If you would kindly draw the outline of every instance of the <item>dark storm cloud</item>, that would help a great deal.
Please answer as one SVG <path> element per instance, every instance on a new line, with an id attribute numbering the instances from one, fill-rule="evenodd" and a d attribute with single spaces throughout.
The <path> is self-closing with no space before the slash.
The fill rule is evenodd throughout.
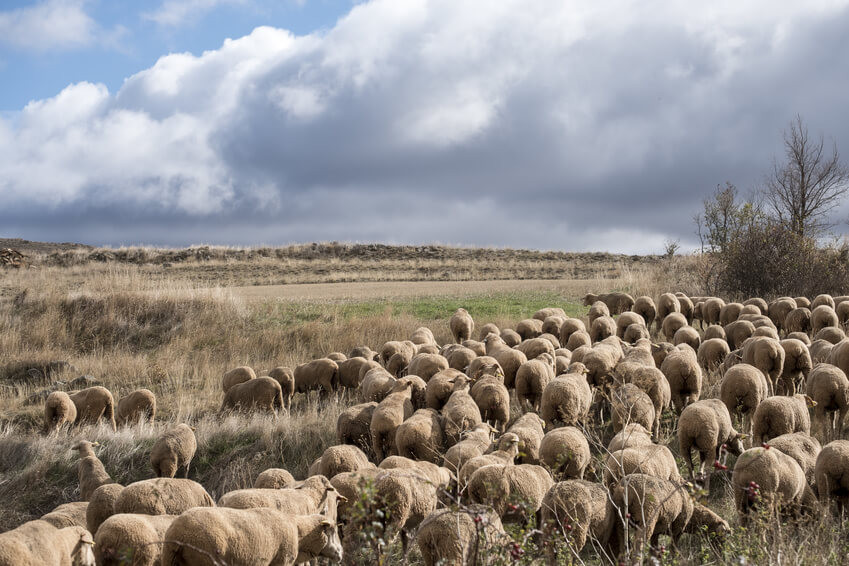
<path id="1" fill-rule="evenodd" d="M 666 237 L 694 243 L 692 217 L 714 185 L 731 180 L 744 191 L 758 187 L 781 145 L 781 129 L 799 112 L 814 132 L 828 132 L 842 147 L 849 143 L 849 122 L 843 97 L 849 84 L 843 61 L 849 60 L 849 15 L 843 3 L 793 7 L 717 5 L 682 10 L 675 2 L 648 13 L 636 5 L 567 6 L 563 3 L 463 3 L 434 1 L 405 4 L 378 1 L 359 6 L 326 35 L 299 37 L 265 27 L 200 57 L 173 55 L 131 78 L 114 97 L 95 85 L 74 85 L 55 98 L 28 106 L 15 126 L 0 123 L 0 187 L 8 197 L 0 216 L 1 232 L 34 238 L 113 243 L 185 244 L 195 242 L 246 244 L 319 240 L 425 242 L 658 253 Z"/>

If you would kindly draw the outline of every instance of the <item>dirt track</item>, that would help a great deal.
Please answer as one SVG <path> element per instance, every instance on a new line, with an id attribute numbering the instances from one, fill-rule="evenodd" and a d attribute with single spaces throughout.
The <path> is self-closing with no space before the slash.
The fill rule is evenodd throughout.
<path id="1" fill-rule="evenodd" d="M 573 297 L 579 297 L 592 288 L 593 282 L 589 280 L 562 279 L 564 280 L 515 280 L 383 282 L 331 283 L 233 287 L 228 287 L 228 291 L 239 297 L 249 300 L 264 300 L 276 298 L 283 300 L 306 300 L 325 301 L 436 296 L 462 296 L 519 291 L 543 291 L 554 292 Z"/>

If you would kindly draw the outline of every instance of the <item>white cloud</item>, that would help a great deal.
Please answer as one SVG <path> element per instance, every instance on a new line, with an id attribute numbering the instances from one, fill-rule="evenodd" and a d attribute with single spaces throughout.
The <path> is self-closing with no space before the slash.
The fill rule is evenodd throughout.
<path id="1" fill-rule="evenodd" d="M 45 0 L 28 7 L 0 12 L 0 42 L 9 44 L 17 48 L 43 51 L 58 48 L 71 48 L 89 45 L 95 41 L 98 27 L 95 22 L 85 11 L 85 0 Z"/>
<path id="2" fill-rule="evenodd" d="M 244 4 L 248 0 L 164 0 L 158 9 L 143 15 L 145 19 L 152 21 L 161 26 L 172 27 L 178 27 L 195 22 L 207 13 L 222 5 L 231 5 Z"/>
<path id="3" fill-rule="evenodd" d="M 164 225 L 173 244 L 190 240 L 240 243 L 321 240 L 439 241 L 457 243 L 659 252 L 665 237 L 691 238 L 691 218 L 704 194 L 727 179 L 746 189 L 760 179 L 780 141 L 780 130 L 797 111 L 844 147 L 849 146 L 849 115 L 839 94 L 849 87 L 842 65 L 849 52 L 843 37 L 849 14 L 846 2 L 821 1 L 810 5 L 722 2 L 686 7 L 668 0 L 647 12 L 641 2 L 599 2 L 451 0 L 376 0 L 358 5 L 326 33 L 300 36 L 266 26 L 200 55 L 171 54 L 128 79 L 116 94 L 90 83 L 73 84 L 51 99 L 32 102 L 13 121 L 0 119 L 0 188 L 5 208 L 0 223 L 9 230 L 72 231 L 61 239 L 121 231 L 126 241 L 160 241 Z"/>

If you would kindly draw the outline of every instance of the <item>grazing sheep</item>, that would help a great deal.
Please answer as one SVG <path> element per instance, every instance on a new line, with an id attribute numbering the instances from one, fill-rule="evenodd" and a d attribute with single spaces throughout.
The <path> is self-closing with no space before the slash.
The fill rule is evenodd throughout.
<path id="1" fill-rule="evenodd" d="M 455 343 L 461 343 L 462 341 L 470 339 L 474 330 L 474 321 L 466 309 L 458 308 L 449 320 L 449 326 Z"/>
<path id="2" fill-rule="evenodd" d="M 737 458 L 732 475 L 732 484 L 736 507 L 744 523 L 751 508 L 760 507 L 762 503 L 771 511 L 784 506 L 794 510 L 801 506 L 812 508 L 816 503 L 816 498 L 807 483 L 804 472 L 796 460 L 782 452 L 769 446 L 752 448 L 744 452 Z"/>
<path id="3" fill-rule="evenodd" d="M 699 476 L 705 476 L 705 465 L 719 461 L 721 454 L 721 448 L 725 448 L 733 454 L 740 454 L 743 450 L 742 440 L 743 435 L 734 430 L 729 411 L 720 399 L 707 399 L 695 402 L 684 409 L 681 414 L 678 421 L 678 437 L 680 454 L 684 457 L 691 477 L 695 477 L 691 454 L 691 449 L 696 448 L 700 458 Z M 710 474 L 706 479 L 706 485 L 709 490 Z"/>
<path id="4" fill-rule="evenodd" d="M 70 398 L 76 407 L 77 413 L 76 423 L 82 424 L 85 423 L 96 424 L 101 418 L 106 420 L 111 426 L 113 431 L 117 430 L 114 414 L 114 400 L 112 395 L 106 388 L 99 386 L 95 386 L 77 392 L 70 395 Z"/>
<path id="5" fill-rule="evenodd" d="M 748 436 L 752 436 L 752 418 L 757 408 L 763 400 L 767 398 L 768 385 L 764 376 L 758 369 L 750 365 L 741 363 L 729 368 L 725 374 L 720 386 L 720 397 L 731 415 L 737 414 L 741 415 L 743 432 Z"/>
<path id="6" fill-rule="evenodd" d="M 479 378 L 486 376 L 496 377 L 503 381 L 503 371 L 495 358 L 485 355 L 475 357 L 466 369 L 465 373 L 468 378 L 473 381 Z M 552 355 L 553 357 L 553 348 Z"/>
<path id="7" fill-rule="evenodd" d="M 411 397 L 411 402 L 413 407 L 413 411 L 426 407 L 426 394 L 427 384 L 419 377 L 415 375 L 407 375 L 399 379 L 397 383 L 410 383 Z"/>
<path id="8" fill-rule="evenodd" d="M 523 353 L 530 360 L 539 356 L 545 352 L 553 358 L 555 349 L 549 341 L 541 337 L 526 339 L 514 348 Z"/>
<path id="9" fill-rule="evenodd" d="M 41 516 L 40 520 L 46 521 L 58 529 L 77 526 L 84 528 L 87 526 L 86 517 L 89 502 L 84 501 L 82 502 L 74 502 L 62 504 L 58 506 L 48 513 Z"/>
<path id="10" fill-rule="evenodd" d="M 159 566 L 162 552 L 162 541 L 166 540 L 165 533 L 177 516 L 171 515 L 163 515 L 155 516 L 135 514 L 117 514 L 104 521 L 94 538 L 94 554 L 98 565 L 109 566 L 117 566 L 128 563 L 129 557 L 133 566 Z"/>
<path id="11" fill-rule="evenodd" d="M 681 309 L 680 302 L 677 296 L 671 293 L 664 293 L 659 298 L 657 304 L 657 310 L 655 320 L 657 328 L 660 329 L 663 321 L 670 313 L 680 313 Z"/>
<path id="12" fill-rule="evenodd" d="M 634 306 L 632 310 L 642 318 L 645 326 L 649 327 L 655 319 L 657 314 L 657 308 L 652 298 L 648 296 L 640 296 L 635 299 Z"/>
<path id="13" fill-rule="evenodd" d="M 426 407 L 441 410 L 450 397 L 453 390 L 456 378 L 462 375 L 465 379 L 465 374 L 458 370 L 448 369 L 437 373 L 427 382 L 425 394 Z"/>
<path id="14" fill-rule="evenodd" d="M 290 515 L 274 509 L 233 509 L 216 508 L 212 509 L 193 509 L 174 519 L 166 532 L 161 561 L 162 565 L 214 566 L 222 562 L 226 564 L 272 564 L 286 566 L 302 563 L 320 557 L 326 557 L 334 561 L 342 560 L 342 550 L 335 522 L 322 515 Z"/>
<path id="15" fill-rule="evenodd" d="M 555 336 L 559 336 L 561 326 L 568 318 L 564 315 L 553 315 L 546 318 L 543 322 L 542 330 L 544 334 L 549 333 Z"/>
<path id="16" fill-rule="evenodd" d="M 416 345 L 409 341 L 401 341 L 393 340 L 384 343 L 379 352 L 379 361 L 385 366 L 387 366 L 392 357 L 397 353 L 401 353 L 408 356 L 410 359 L 417 351 Z"/>
<path id="17" fill-rule="evenodd" d="M 91 495 L 86 511 L 86 528 L 91 532 L 96 533 L 100 525 L 109 517 L 114 514 L 114 504 L 124 487 L 116 483 L 108 483 L 97 488 Z"/>
<path id="18" fill-rule="evenodd" d="M 604 466 L 604 484 L 609 487 L 618 482 L 621 478 L 630 474 L 641 473 L 679 483 L 681 479 L 674 456 L 667 446 L 653 444 L 633 446 L 607 455 Z"/>
<path id="19" fill-rule="evenodd" d="M 813 399 L 806 395 L 798 394 L 791 397 L 780 396 L 770 397 L 761 402 L 756 409 L 753 418 L 753 443 L 758 444 L 763 443 L 774 437 L 795 432 L 801 432 L 810 433 L 810 417 L 807 409 L 816 405 Z"/>
<path id="20" fill-rule="evenodd" d="M 767 380 L 769 395 L 773 395 L 777 387 L 778 380 L 782 373 L 785 359 L 785 351 L 778 340 L 765 337 L 754 337 L 745 343 L 742 349 L 742 362 L 757 368 L 762 372 Z"/>
<path id="21" fill-rule="evenodd" d="M 685 316 L 688 325 L 692 325 L 694 318 L 694 313 L 695 309 L 693 301 L 683 293 L 677 292 L 676 295 L 678 297 L 681 310 L 679 311 Z"/>
<path id="22" fill-rule="evenodd" d="M 555 316 L 566 317 L 565 311 L 561 308 L 557 307 L 548 307 L 537 310 L 533 315 L 532 318 L 543 321 L 550 317 Z"/>
<path id="23" fill-rule="evenodd" d="M 652 366 L 646 366 L 636 368 L 627 374 L 627 378 L 622 382 L 633 384 L 643 391 L 650 399 L 654 409 L 655 419 L 652 429 L 656 439 L 660 432 L 660 424 L 662 412 L 669 407 L 671 400 L 671 389 L 668 381 L 661 370 Z"/>
<path id="24" fill-rule="evenodd" d="M 839 327 L 839 319 L 833 307 L 825 304 L 822 304 L 812 309 L 810 317 L 811 332 L 814 336 L 823 329 L 829 327 Z"/>
<path id="25" fill-rule="evenodd" d="M 592 404 L 593 394 L 585 375 L 578 373 L 568 373 L 557 377 L 547 384 L 542 394 L 539 413 L 545 424 L 546 429 L 550 430 L 562 426 L 573 426 L 584 422 L 587 418 Z"/>
<path id="26" fill-rule="evenodd" d="M 460 346 L 443 353 L 448 362 L 450 369 L 455 369 L 463 372 L 478 355 L 472 350 L 463 346 Z"/>
<path id="27" fill-rule="evenodd" d="M 94 452 L 93 447 L 98 446 L 100 444 L 82 440 L 72 446 L 72 450 L 78 451 L 80 458 L 77 463 L 77 468 L 80 490 L 80 496 L 83 501 L 88 501 L 95 490 L 99 487 L 106 484 L 113 483 L 111 478 Z"/>
<path id="28" fill-rule="evenodd" d="M 663 320 L 661 324 L 662 333 L 669 342 L 673 340 L 676 332 L 680 329 L 688 326 L 686 318 L 679 312 L 673 312 L 666 316 Z"/>
<path id="29" fill-rule="evenodd" d="M 810 372 L 806 384 L 806 394 L 815 402 L 813 418 L 814 430 L 818 432 L 825 441 L 838 438 L 842 432 L 844 419 L 849 407 L 849 380 L 843 370 L 833 365 L 827 364 L 819 364 Z"/>
<path id="30" fill-rule="evenodd" d="M 522 338 L 515 330 L 507 328 L 500 331 L 499 335 L 508 347 L 513 347 L 519 344 L 522 340 Z"/>
<path id="31" fill-rule="evenodd" d="M 469 430 L 463 432 L 461 440 L 445 452 L 442 465 L 449 470 L 456 474 L 467 461 L 483 454 L 489 448 L 492 443 L 492 436 L 494 429 L 486 423 L 482 423 Z"/>
<path id="32" fill-rule="evenodd" d="M 677 347 L 671 343 L 667 342 L 662 342 L 658 343 L 652 343 L 651 347 L 651 351 L 656 367 L 660 368 L 663 362 L 669 354 L 677 349 Z"/>
<path id="33" fill-rule="evenodd" d="M 143 420 L 153 423 L 155 418 L 156 410 L 156 398 L 154 393 L 147 389 L 140 389 L 130 393 L 119 400 L 116 407 L 116 420 L 118 424 L 123 425 L 131 424 Z"/>
<path id="34" fill-rule="evenodd" d="M 371 451 L 370 430 L 370 426 L 374 411 L 378 405 L 377 401 L 352 406 L 344 410 L 337 419 L 336 431 L 338 444 L 347 444 L 356 446 L 366 452 Z"/>
<path id="35" fill-rule="evenodd" d="M 252 487 L 260 489 L 272 489 L 293 488 L 297 482 L 288 470 L 280 468 L 269 468 L 259 473 Z"/>
<path id="36" fill-rule="evenodd" d="M 708 508 L 694 501 L 683 487 L 672 481 L 644 474 L 631 474 L 624 477 L 612 491 L 610 496 L 616 515 L 614 531 L 611 536 L 612 556 L 616 556 L 625 549 L 627 533 L 620 518 L 628 518 L 630 522 L 636 525 L 634 543 L 632 547 L 632 557 L 643 557 L 646 542 L 653 547 L 657 546 L 659 535 L 664 534 L 671 536 L 673 546 L 677 546 L 678 540 L 683 533 L 697 533 L 706 528 L 708 533 L 721 537 L 731 532 L 728 523 Z"/>
<path id="37" fill-rule="evenodd" d="M 600 301 L 606 305 L 612 314 L 619 314 L 631 310 L 636 301 L 629 294 L 622 292 L 613 292 L 611 293 L 597 295 L 590 293 L 584 296 L 583 301 L 584 306 L 588 306 Z"/>
<path id="38" fill-rule="evenodd" d="M 796 308 L 796 303 L 792 298 L 786 297 L 781 297 L 770 303 L 768 309 L 768 316 L 779 330 L 785 330 L 784 323 L 788 314 Z"/>
<path id="39" fill-rule="evenodd" d="M 426 327 L 419 327 L 412 333 L 410 337 L 410 341 L 417 345 L 435 344 L 435 338 L 432 331 Z"/>
<path id="40" fill-rule="evenodd" d="M 811 313 L 809 309 L 803 307 L 799 307 L 789 312 L 786 317 L 783 326 L 786 332 L 809 332 L 811 325 Z"/>
<path id="41" fill-rule="evenodd" d="M 539 452 L 541 442 L 545 434 L 544 429 L 544 422 L 536 413 L 527 413 L 514 421 L 506 431 L 517 436 L 520 440 L 522 449 L 516 463 L 531 464 L 537 464 L 539 461 Z M 504 434 L 499 440 L 497 446 L 501 450 L 507 450 L 512 439 L 506 439 Z"/>
<path id="42" fill-rule="evenodd" d="M 849 340 L 846 340 L 834 345 L 830 350 L 827 359 L 821 360 L 839 368 L 845 373 L 849 372 Z"/>
<path id="43" fill-rule="evenodd" d="M 67 393 L 59 391 L 54 391 L 48 395 L 45 402 L 44 419 L 44 430 L 45 434 L 58 430 L 67 425 L 71 425 L 76 421 L 77 415 L 77 408 Z"/>
<path id="44" fill-rule="evenodd" d="M 839 324 L 845 328 L 849 319 L 849 301 L 845 301 L 836 305 L 835 310 L 838 317 Z"/>
<path id="45" fill-rule="evenodd" d="M 634 384 L 628 383 L 613 390 L 611 395 L 612 417 L 612 429 L 617 432 L 622 430 L 627 423 L 636 422 L 648 429 L 654 429 L 656 417 L 654 405 L 651 399 L 644 391 Z"/>
<path id="46" fill-rule="evenodd" d="M 840 327 L 829 326 L 823 328 L 817 332 L 814 337 L 815 340 L 824 340 L 836 345 L 837 344 L 846 338 L 846 334 Z"/>
<path id="47" fill-rule="evenodd" d="M 315 389 L 319 389 L 322 396 L 327 397 L 333 390 L 335 384 L 338 378 L 338 364 L 334 361 L 326 358 L 322 358 L 298 365 L 294 370 L 295 392 L 306 393 Z"/>
<path id="48" fill-rule="evenodd" d="M 606 317 L 610 318 L 610 312 L 607 306 L 601 301 L 596 301 L 598 302 L 593 303 L 587 313 L 588 322 L 591 328 L 596 319 L 602 317 Z"/>
<path id="49" fill-rule="evenodd" d="M 409 374 L 418 376 L 426 382 L 428 382 L 432 376 L 444 370 L 449 369 L 448 360 L 439 354 L 422 354 L 420 353 L 412 358 L 407 368 Z"/>
<path id="50" fill-rule="evenodd" d="M 730 350 L 735 350 L 741 347 L 746 340 L 751 337 L 755 330 L 755 326 L 752 322 L 745 320 L 736 320 L 723 327 L 725 331 Z"/>
<path id="51" fill-rule="evenodd" d="M 609 502 L 608 490 L 602 485 L 580 479 L 572 479 L 556 483 L 549 489 L 542 501 L 540 527 L 553 538 L 544 548 L 548 564 L 557 564 L 556 552 L 561 543 L 560 536 L 564 537 L 571 550 L 576 556 L 584 547 L 588 538 L 594 538 L 602 549 L 606 548 L 616 520 L 613 507 Z"/>
<path id="52" fill-rule="evenodd" d="M 706 370 L 710 371 L 714 371 L 720 367 L 725 358 L 730 352 L 729 346 L 725 340 L 720 338 L 707 339 L 699 346 L 697 357 L 700 366 Z"/>
<path id="53" fill-rule="evenodd" d="M 380 463 L 379 469 L 384 470 L 402 470 L 422 481 L 426 481 L 440 488 L 446 488 L 454 478 L 449 470 L 431 462 L 414 460 L 401 456 L 390 456 Z"/>
<path id="54" fill-rule="evenodd" d="M 94 559 L 92 548 L 93 541 L 91 533 L 81 527 L 70 527 L 58 529 L 46 521 L 37 520 L 27 522 L 12 530 L 0 534 L 0 566 L 94 566 Z"/>
<path id="55" fill-rule="evenodd" d="M 794 339 L 798 340 L 802 342 L 807 346 L 811 346 L 812 342 L 811 338 L 805 333 L 797 332 L 788 333 L 785 338 L 788 339 Z"/>
<path id="56" fill-rule="evenodd" d="M 214 506 L 215 502 L 202 486 L 198 483 L 188 479 L 178 478 L 155 478 L 132 483 L 123 489 L 114 502 L 114 513 L 138 513 L 150 515 L 161 515 L 168 514 L 177 515 L 192 507 Z"/>
<path id="57" fill-rule="evenodd" d="M 348 357 L 349 358 L 361 357 L 369 361 L 377 361 L 379 358 L 379 353 L 375 352 L 367 346 L 357 346 L 352 349 Z"/>
<path id="58" fill-rule="evenodd" d="M 538 411 L 543 391 L 554 376 L 554 369 L 553 358 L 544 353 L 540 358 L 532 359 L 525 363 L 517 370 L 515 384 L 517 398 L 522 408 Z"/>
<path id="59" fill-rule="evenodd" d="M 566 318 L 561 324 L 558 337 L 561 344 L 567 344 L 571 336 L 576 332 L 582 332 L 586 333 L 587 331 L 586 327 L 582 320 L 575 318 Z"/>
<path id="60" fill-rule="evenodd" d="M 612 453 L 626 448 L 640 446 L 652 445 L 652 433 L 644 427 L 638 423 L 629 423 L 619 432 L 612 438 L 607 447 L 607 451 Z"/>
<path id="61" fill-rule="evenodd" d="M 473 457 L 469 459 L 461 466 L 457 475 L 458 482 L 458 486 L 461 492 L 465 490 L 469 478 L 479 469 L 485 466 L 492 465 L 502 465 L 500 466 L 512 465 L 518 457 L 521 449 L 521 442 L 519 438 L 516 434 L 508 432 L 501 436 L 498 444 L 500 448 L 492 452 Z"/>
<path id="62" fill-rule="evenodd" d="M 284 407 L 284 402 L 282 389 L 278 381 L 270 377 L 260 377 L 232 386 L 225 394 L 220 411 L 246 411 L 257 410 L 275 414 Z"/>
<path id="63" fill-rule="evenodd" d="M 728 303 L 721 308 L 720 313 L 719 324 L 723 326 L 727 326 L 738 319 L 742 312 L 744 305 L 736 302 Z"/>
<path id="64" fill-rule="evenodd" d="M 588 347 L 592 345 L 592 340 L 588 332 L 582 331 L 577 331 L 570 336 L 568 341 L 565 346 L 568 349 L 574 352 L 582 346 L 588 346 Z"/>
<path id="65" fill-rule="evenodd" d="M 161 435 L 151 449 L 150 462 L 153 470 L 157 477 L 175 478 L 179 470 L 183 470 L 182 477 L 187 478 L 191 461 L 195 454 L 197 447 L 197 443 L 193 428 L 186 424 L 180 424 Z M 234 386 L 231 390 L 239 386 Z"/>
<path id="66" fill-rule="evenodd" d="M 816 460 L 815 471 L 816 484 L 820 501 L 828 506 L 832 501 L 836 502 L 838 515 L 842 517 L 849 501 L 849 475 L 847 471 L 849 467 L 849 440 L 834 440 L 822 448 Z"/>
<path id="67" fill-rule="evenodd" d="M 780 342 L 781 346 L 784 350 L 785 354 L 784 362 L 776 391 L 777 394 L 790 395 L 794 395 L 798 387 L 800 387 L 802 382 L 806 380 L 812 368 L 812 360 L 807 346 L 800 340 L 788 338 Z"/>
<path id="68" fill-rule="evenodd" d="M 256 378 L 256 374 L 252 368 L 247 366 L 241 366 L 226 372 L 222 378 L 222 388 L 225 393 L 234 385 Z"/>
<path id="69" fill-rule="evenodd" d="M 674 333 L 672 341 L 676 346 L 683 343 L 687 344 L 695 350 L 699 349 L 701 342 L 701 338 L 697 330 L 690 326 L 685 326 L 680 328 Z"/>
<path id="70" fill-rule="evenodd" d="M 496 335 L 500 337 L 500 330 L 496 324 L 492 323 L 487 323 L 482 326 L 479 331 L 479 340 L 484 341 L 487 336 L 491 333 Z"/>
<path id="71" fill-rule="evenodd" d="M 720 339 L 727 342 L 727 338 L 725 330 L 722 326 L 718 325 L 710 325 L 706 330 L 705 328 L 703 339 L 706 341 L 712 339 Z"/>
<path id="72" fill-rule="evenodd" d="M 318 459 L 309 467 L 308 474 L 309 477 L 320 475 L 329 478 L 344 472 L 357 471 L 361 469 L 375 467 L 368 459 L 365 453 L 355 446 L 347 445 L 337 445 L 328 447 Z"/>
<path id="73" fill-rule="evenodd" d="M 576 478 L 583 479 L 585 470 L 591 459 L 591 454 L 589 444 L 584 434 L 578 429 L 570 426 L 566 426 L 548 432 L 543 438 L 539 447 L 539 461 L 550 470 L 553 477 L 563 479 Z"/>
<path id="74" fill-rule="evenodd" d="M 324 357 L 337 362 L 346 361 L 347 357 L 344 353 L 338 352 L 333 352 Z"/>
<path id="75" fill-rule="evenodd" d="M 469 383 L 467 377 L 462 375 L 455 378 L 454 385 L 450 396 L 442 409 L 443 421 L 443 437 L 446 448 L 450 447 L 459 442 L 462 432 L 473 428 L 482 422 L 480 410 L 469 392 Z"/>
<path id="76" fill-rule="evenodd" d="M 745 306 L 753 305 L 758 307 L 760 313 L 767 314 L 768 312 L 768 306 L 767 302 L 763 298 L 757 297 L 753 297 L 746 300 L 741 303 Z"/>
<path id="77" fill-rule="evenodd" d="M 381 402 L 391 391 L 398 380 L 382 367 L 376 367 L 369 369 L 364 375 L 360 387 L 361 395 L 364 401 L 372 401 Z"/>
<path id="78" fill-rule="evenodd" d="M 542 321 L 535 319 L 524 319 L 518 323 L 515 329 L 523 341 L 533 338 L 539 337 L 542 333 Z"/>
<path id="79" fill-rule="evenodd" d="M 627 343 L 632 344 L 642 339 L 646 339 L 650 338 L 650 333 L 647 327 L 643 324 L 630 324 L 625 330 L 623 337 L 623 341 Z"/>
<path id="80" fill-rule="evenodd" d="M 722 309 L 725 305 L 725 301 L 720 298 L 713 297 L 705 300 L 701 309 L 703 322 L 710 326 L 715 325 L 720 327 L 720 314 Z"/>
<path id="81" fill-rule="evenodd" d="M 601 316 L 596 318 L 592 321 L 590 330 L 589 332 L 592 343 L 596 343 L 612 336 L 616 336 L 616 322 L 611 316 Z"/>
<path id="82" fill-rule="evenodd" d="M 395 377 L 398 378 L 405 374 L 408 366 L 411 361 L 414 354 L 409 349 L 405 349 L 395 353 L 386 361 L 385 367 L 386 371 Z"/>
<path id="83" fill-rule="evenodd" d="M 624 338 L 625 329 L 632 324 L 640 324 L 645 325 L 645 322 L 642 316 L 638 313 L 629 311 L 621 314 L 616 320 L 616 336 L 620 338 Z"/>
<path id="84" fill-rule="evenodd" d="M 387 456 L 393 454 L 397 454 L 397 449 L 395 443 L 395 434 L 399 425 L 412 415 L 413 409 L 411 398 L 411 382 L 398 382 L 387 396 L 379 404 L 374 411 L 370 425 L 371 446 L 375 457 L 378 462 Z"/>
<path id="85" fill-rule="evenodd" d="M 396 428 L 395 443 L 398 455 L 417 460 L 429 461 L 435 463 L 442 461 L 442 446 L 443 442 L 442 419 L 437 410 L 425 408 L 418 410 Z M 323 474 L 331 478 L 334 474 Z"/>
<path id="86" fill-rule="evenodd" d="M 470 395 L 478 406 L 483 421 L 491 423 L 499 430 L 503 430 L 510 416 L 510 395 L 501 377 L 488 375 L 475 379 L 470 391 Z"/>
<path id="87" fill-rule="evenodd" d="M 361 380 L 367 371 L 373 367 L 374 362 L 361 357 L 353 357 L 337 363 L 338 369 L 338 380 L 340 385 L 346 388 L 354 390 L 360 386 Z M 292 392 L 294 392 L 294 373 L 289 370 L 291 376 Z M 286 389 L 283 388 L 284 401 L 286 397 Z M 275 377 L 270 373 L 270 377 Z M 282 388 L 284 383 L 281 383 Z"/>
<path id="88" fill-rule="evenodd" d="M 533 516 L 541 508 L 543 499 L 554 483 L 548 472 L 541 466 L 528 464 L 506 466 L 494 465 L 485 466 L 477 470 L 469 477 L 466 490 L 472 502 L 490 505 L 503 522 L 526 522 L 529 516 Z"/>
<path id="89" fill-rule="evenodd" d="M 840 367 L 840 362 L 832 359 L 831 353 L 837 346 L 825 340 L 815 340 L 808 347 L 813 364 L 822 363 L 831 363 Z"/>
<path id="90" fill-rule="evenodd" d="M 701 394 L 702 378 L 702 373 L 698 363 L 695 351 L 687 345 L 680 345 L 678 349 L 669 353 L 663 361 L 660 368 L 669 383 L 671 394 L 671 401 L 678 415 L 686 406 L 698 400 Z"/>
<path id="91" fill-rule="evenodd" d="M 218 506 L 236 509 L 247 509 L 265 507 L 270 507 L 286 513 L 302 515 L 321 512 L 325 513 L 329 517 L 335 519 L 337 510 L 338 493 L 331 483 L 324 475 L 314 475 L 290 488 L 273 489 L 257 488 L 240 489 L 226 493 L 219 498 Z"/>
<path id="92" fill-rule="evenodd" d="M 413 470 L 401 468 L 385 470 L 376 476 L 374 484 L 376 500 L 383 502 L 384 517 L 387 522 L 385 526 L 385 539 L 390 541 L 400 534 L 403 552 L 406 552 L 409 533 L 414 531 L 425 518 L 435 510 L 438 502 L 437 495 L 439 486 L 431 481 L 425 481 Z M 346 540 L 353 537 L 346 536 Z"/>
<path id="93" fill-rule="evenodd" d="M 511 388 L 515 387 L 515 379 L 519 368 L 528 361 L 527 357 L 521 351 L 511 348 L 496 352 L 494 356 L 504 374 L 504 383 L 506 387 Z"/>
<path id="94" fill-rule="evenodd" d="M 603 342 L 595 345 L 591 350 L 586 353 L 580 361 L 586 366 L 587 370 L 586 380 L 592 386 L 604 392 L 606 392 L 614 380 L 614 373 L 616 366 L 623 357 L 622 349 L 618 345 L 614 345 L 609 342 Z"/>
<path id="95" fill-rule="evenodd" d="M 483 555 L 500 544 L 502 539 L 507 540 L 500 518 L 490 509 L 484 506 L 471 506 L 459 511 L 448 509 L 437 510 L 426 517 L 419 526 L 416 538 L 425 566 L 434 566 L 448 564 L 476 564 L 475 557 Z"/>
<path id="96" fill-rule="evenodd" d="M 785 454 L 796 460 L 804 472 L 806 480 L 809 485 L 813 485 L 815 480 L 815 467 L 818 456 L 822 449 L 821 445 L 817 439 L 807 434 L 800 432 L 781 435 L 774 438 L 769 441 L 770 447 L 779 450 Z"/>

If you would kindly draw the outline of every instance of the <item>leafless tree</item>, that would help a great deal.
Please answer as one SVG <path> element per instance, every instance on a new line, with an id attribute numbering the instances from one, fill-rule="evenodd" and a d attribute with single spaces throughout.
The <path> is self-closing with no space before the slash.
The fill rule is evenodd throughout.
<path id="1" fill-rule="evenodd" d="M 809 138 L 808 129 L 798 114 L 784 133 L 786 163 L 774 162 L 772 171 L 767 178 L 763 196 L 766 203 L 779 220 L 787 225 L 794 234 L 805 237 L 817 237 L 834 224 L 829 222 L 828 213 L 838 206 L 842 198 L 849 190 L 849 170 L 841 163 L 836 145 L 832 143 L 831 151 L 826 148 L 822 134 L 816 139 Z"/>

